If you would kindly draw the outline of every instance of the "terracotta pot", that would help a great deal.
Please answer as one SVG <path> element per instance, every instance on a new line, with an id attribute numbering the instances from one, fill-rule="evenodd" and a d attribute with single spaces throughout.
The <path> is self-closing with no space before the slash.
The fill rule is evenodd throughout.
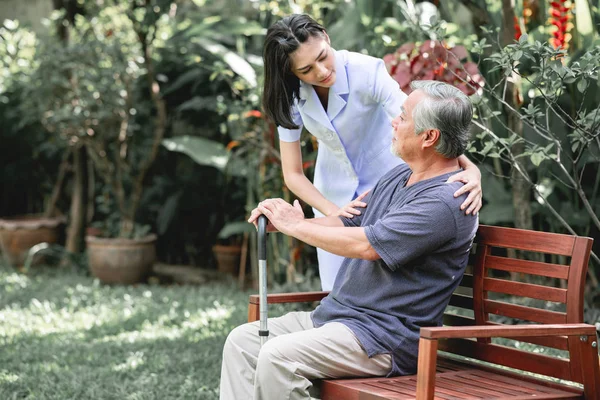
<path id="1" fill-rule="evenodd" d="M 3 252 L 8 262 L 15 266 L 21 266 L 25 260 L 28 250 L 35 245 L 41 243 L 57 243 L 59 235 L 59 225 L 64 222 L 64 217 L 49 218 L 38 215 L 27 215 L 0 219 L 0 248 Z"/>
<path id="2" fill-rule="evenodd" d="M 237 245 L 215 245 L 212 249 L 217 262 L 218 271 L 224 273 L 230 274 L 236 276 L 239 268 L 241 251 L 241 246 Z"/>
<path id="3" fill-rule="evenodd" d="M 92 275 L 96 277 L 104 283 L 113 284 L 131 284 L 143 281 L 150 273 L 155 260 L 155 249 L 156 235 L 151 235 L 140 239 L 127 239 L 119 238 L 115 239 L 103 238 L 92 236 L 86 236 L 89 263 Z"/>

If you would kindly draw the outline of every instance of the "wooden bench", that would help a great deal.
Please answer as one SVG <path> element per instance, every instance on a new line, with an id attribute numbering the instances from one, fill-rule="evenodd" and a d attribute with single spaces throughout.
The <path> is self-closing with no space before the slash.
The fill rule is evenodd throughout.
<path id="1" fill-rule="evenodd" d="M 600 376 L 595 326 L 583 324 L 583 297 L 589 257 L 593 240 L 589 238 L 500 227 L 480 226 L 475 242 L 474 262 L 453 295 L 444 317 L 444 327 L 421 328 L 417 375 L 400 377 L 328 380 L 322 381 L 321 399 L 367 400 L 400 399 L 600 399 Z M 314 302 L 326 296 L 326 292 L 272 294 L 268 296 L 268 303 Z M 259 319 L 259 298 L 254 294 L 250 299 L 248 321 Z M 507 257 L 516 250 L 538 253 L 538 261 Z M 492 337 L 518 341 L 517 348 L 493 342 Z M 530 276 L 529 283 L 523 282 L 523 276 Z M 556 357 L 560 349 L 566 356 Z M 533 376 L 523 371 L 545 376 Z M 549 348 L 553 354 L 545 354 Z M 558 379 L 574 383 L 566 384 Z"/>

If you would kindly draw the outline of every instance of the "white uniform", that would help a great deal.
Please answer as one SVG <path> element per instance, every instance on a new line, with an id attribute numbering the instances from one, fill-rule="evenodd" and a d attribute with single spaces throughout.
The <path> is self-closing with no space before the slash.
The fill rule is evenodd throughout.
<path id="1" fill-rule="evenodd" d="M 382 60 L 357 53 L 345 51 L 335 51 L 336 81 L 329 91 L 328 107 L 326 112 L 312 86 L 300 81 L 299 99 L 292 110 L 293 121 L 301 128 L 293 130 L 278 127 L 279 139 L 286 142 L 299 141 L 303 124 L 318 140 L 319 146 L 314 176 L 314 185 L 326 198 L 340 207 L 348 203 L 359 194 L 373 187 L 380 177 L 403 161 L 389 152 L 392 136 L 391 120 L 400 114 L 401 106 L 407 97 L 388 73 Z M 323 290 L 331 290 L 343 258 L 318 249 L 319 269 Z M 315 216 L 323 216 L 315 208 Z"/>

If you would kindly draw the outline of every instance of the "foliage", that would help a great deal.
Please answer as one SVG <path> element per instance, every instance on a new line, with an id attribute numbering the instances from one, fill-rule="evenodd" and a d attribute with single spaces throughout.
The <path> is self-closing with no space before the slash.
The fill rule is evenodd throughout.
<path id="1" fill-rule="evenodd" d="M 307 12 L 325 25 L 335 47 L 393 59 L 392 73 L 406 89 L 407 78 L 440 78 L 472 91 L 479 110 L 471 155 L 481 162 L 486 204 L 481 213 L 481 222 L 510 225 L 515 223 L 514 191 L 532 191 L 531 206 L 535 229 L 575 232 L 597 237 L 598 193 L 597 160 L 598 80 L 598 10 L 585 2 L 578 3 L 576 16 L 569 1 L 517 1 L 513 11 L 517 19 L 504 22 L 500 0 L 481 0 L 431 3 L 411 1 L 328 0 L 291 2 L 222 0 L 162 1 L 147 2 L 157 8 L 138 7 L 146 1 L 113 0 L 87 3 L 71 28 L 70 46 L 60 46 L 51 36 L 36 39 L 14 21 L 3 27 L 0 45 L 0 112 L 3 170 L 3 201 L 38 209 L 48 196 L 52 176 L 65 148 L 86 145 L 96 161 L 97 173 L 112 167 L 113 180 L 122 180 L 126 203 L 130 202 L 144 159 L 153 152 L 158 107 L 150 92 L 154 87 L 165 105 L 164 139 L 177 141 L 182 137 L 210 140 L 216 148 L 206 156 L 207 146 L 191 151 L 201 156 L 195 160 L 165 151 L 159 152 L 145 179 L 133 230 L 140 234 L 151 227 L 159 232 L 159 256 L 176 263 L 210 263 L 210 248 L 228 222 L 243 222 L 250 208 L 263 196 L 293 197 L 283 186 L 278 158 L 276 135 L 260 116 L 261 54 L 265 29 L 282 16 L 294 12 Z M 122 229 L 121 203 L 111 180 L 95 181 L 96 217 L 114 234 Z M 311 252 L 298 250 L 298 244 L 273 235 L 276 276 L 282 278 L 292 261 L 300 263 L 311 259 Z M 306 131 L 301 141 L 307 176 L 311 176 L 317 145 Z M 154 69 L 155 85 L 148 81 L 148 67 L 143 63 L 144 48 L 135 32 L 154 40 L 148 49 Z M 507 177 L 516 170 L 529 181 L 529 188 L 519 190 Z M 227 156 L 226 174 L 213 167 L 217 151 Z M 508 28 L 518 41 L 507 46 L 501 45 L 500 35 Z M 483 87 L 469 81 L 474 72 L 486 79 Z M 27 194 L 17 197 L 15 188 L 29 184 Z M 514 83 L 517 94 L 513 100 L 506 97 Z M 559 38 L 569 47 L 553 48 Z M 43 165 L 35 168 L 31 155 Z M 502 31 L 485 26 L 505 26 Z"/>
<path id="2" fill-rule="evenodd" d="M 268 123 L 262 113 L 257 110 L 251 110 L 242 114 L 233 112 L 228 115 L 228 131 L 234 139 L 226 147 L 214 141 L 198 137 L 183 136 L 164 140 L 163 143 L 169 150 L 186 154 L 199 164 L 214 167 L 221 171 L 227 180 L 233 177 L 242 177 L 245 183 L 245 214 L 230 217 L 218 234 L 218 240 L 229 240 L 237 238 L 242 234 L 252 233 L 250 254 L 255 266 L 257 261 L 254 228 L 244 220 L 260 200 L 269 197 L 280 197 L 290 201 L 290 193 L 286 189 L 282 179 L 281 162 L 273 124 Z M 290 238 L 282 238 L 277 235 L 272 237 L 268 253 L 273 272 L 279 279 L 287 276 L 286 282 L 295 281 L 294 265 L 298 257 L 293 255 L 299 254 L 298 243 Z M 244 104 L 238 104 L 242 109 Z"/>
<path id="3" fill-rule="evenodd" d="M 598 184 L 597 168 L 600 161 L 600 144 L 598 134 L 600 130 L 600 93 L 598 85 L 600 58 L 600 47 L 593 48 L 574 58 L 568 57 L 565 51 L 544 42 L 529 40 L 525 34 L 517 43 L 509 45 L 491 54 L 486 60 L 492 65 L 491 71 L 499 71 L 503 77 L 495 86 L 484 88 L 485 95 L 479 103 L 480 119 L 476 124 L 482 131 L 480 155 L 497 158 L 518 169 L 519 174 L 530 184 L 535 200 L 544 207 L 540 213 L 549 214 L 545 217 L 551 229 L 584 235 L 600 230 Z M 522 122 L 524 135 L 510 130 L 500 135 L 490 128 L 495 119 L 499 119 L 498 106 L 507 106 L 502 94 L 503 88 L 516 75 L 521 81 L 520 93 L 524 94 L 523 102 L 518 109 L 510 108 L 509 112 Z M 516 143 L 522 143 L 526 151 L 516 156 L 512 149 Z M 529 160 L 525 168 L 521 168 L 516 158 L 524 158 Z"/>
<path id="4" fill-rule="evenodd" d="M 107 231 L 118 236 L 133 237 L 147 229 L 138 229 L 134 222 L 141 195 L 144 177 L 154 158 L 163 133 L 166 117 L 155 80 L 150 49 L 158 36 L 162 38 L 165 34 L 160 13 L 137 4 L 117 3 L 89 11 L 93 18 L 77 15 L 69 35 L 69 43 L 64 43 L 53 36 L 44 37 L 40 42 L 36 57 L 39 65 L 33 72 L 27 93 L 32 119 L 40 120 L 50 135 L 73 147 L 84 147 L 107 186 L 104 196 L 114 197 L 115 202 L 104 201 L 116 206 L 109 215 Z M 111 218 L 119 222 L 112 230 Z M 57 12 L 54 19 L 61 17 Z"/>
<path id="5" fill-rule="evenodd" d="M 31 110 L 27 103 L 26 89 L 31 85 L 31 70 L 38 67 L 35 55 L 36 35 L 17 21 L 5 20 L 0 27 L 0 100 L 0 118 L 2 146 L 0 148 L 0 165 L 4 173 L 0 176 L 0 191 L 4 194 L 0 202 L 0 215 L 10 215 L 42 212 L 46 207 L 49 192 L 55 180 L 56 168 L 59 163 L 64 144 L 47 138 L 39 121 L 31 118 Z"/>
<path id="6" fill-rule="evenodd" d="M 598 136 L 600 129 L 600 92 L 598 84 L 600 51 L 598 35 L 593 40 L 596 45 L 588 48 L 576 48 L 583 42 L 574 37 L 567 49 L 568 35 L 563 35 L 560 47 L 556 47 L 556 24 L 540 26 L 545 20 L 540 14 L 547 9 L 551 18 L 560 18 L 566 23 L 573 19 L 566 9 L 557 17 L 553 11 L 562 1 L 534 10 L 528 2 L 523 9 L 517 8 L 517 14 L 523 12 L 527 24 L 518 27 L 531 32 L 505 44 L 507 33 L 497 28 L 479 27 L 477 40 L 472 41 L 470 57 L 475 60 L 486 82 L 484 86 L 471 84 L 469 75 L 455 77 L 477 94 L 472 97 L 477 109 L 475 138 L 469 151 L 476 156 L 483 156 L 484 196 L 486 203 L 480 217 L 482 223 L 499 224 L 515 224 L 519 210 L 514 207 L 516 195 L 526 198 L 532 211 L 533 229 L 596 236 L 600 230 L 598 215 L 600 208 L 598 166 L 600 159 Z M 435 39 L 448 38 L 447 23 L 439 21 L 428 27 L 422 27 L 423 34 Z M 584 31 L 585 22 L 572 20 L 577 28 L 571 30 L 572 35 Z M 487 21 L 496 21 L 498 15 L 488 9 Z M 593 267 L 590 274 L 592 287 L 598 285 Z M 515 184 L 515 178 L 526 182 L 524 189 Z M 443 59 L 435 63 L 433 68 L 445 67 Z M 596 264 L 600 261 L 593 253 Z"/>
<path id="7" fill-rule="evenodd" d="M 407 43 L 398 48 L 394 53 L 386 54 L 383 58 L 389 73 L 399 84 L 401 89 L 407 94 L 411 93 L 410 82 L 417 80 L 435 80 L 445 82 L 453 85 L 468 95 L 476 93 L 483 84 L 483 80 L 476 64 L 466 60 L 468 56 L 467 50 L 462 46 L 446 46 L 438 41 L 428 40 L 418 46 L 414 43 Z"/>
<path id="8" fill-rule="evenodd" d="M 161 80 L 161 92 L 166 102 L 169 119 L 165 137 L 167 142 L 182 137 L 211 140 L 216 147 L 214 151 L 224 148 L 231 139 L 227 121 L 234 103 L 242 101 L 258 103 L 258 77 L 262 61 L 252 46 L 254 42 L 262 44 L 263 28 L 240 13 L 229 13 L 222 9 L 214 10 L 215 2 L 183 2 L 177 5 L 177 12 L 169 26 L 173 33 L 158 52 L 160 59 L 156 66 Z M 159 156 L 161 168 L 145 199 L 157 211 L 156 228 L 162 238 L 159 242 L 159 255 L 181 263 L 207 263 L 212 259 L 211 248 L 226 221 L 238 220 L 244 217 L 245 185 L 241 177 L 225 175 L 215 168 L 195 163 L 189 158 L 167 153 Z M 211 159 L 215 153 L 201 155 Z"/>

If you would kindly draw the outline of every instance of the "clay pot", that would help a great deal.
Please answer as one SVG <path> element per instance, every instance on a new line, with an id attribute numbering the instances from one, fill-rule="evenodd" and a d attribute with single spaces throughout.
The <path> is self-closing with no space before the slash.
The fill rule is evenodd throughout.
<path id="1" fill-rule="evenodd" d="M 217 262 L 218 271 L 224 273 L 236 276 L 239 268 L 241 251 L 241 245 L 215 245 L 212 249 Z"/>
<path id="2" fill-rule="evenodd" d="M 28 250 L 35 245 L 41 243 L 57 243 L 59 235 L 59 225 L 65 221 L 63 217 L 52 218 L 44 217 L 40 215 L 27 215 L 0 219 L 0 248 L 4 254 L 6 260 L 14 266 L 22 266 L 26 257 Z"/>
<path id="3" fill-rule="evenodd" d="M 98 278 L 101 282 L 111 284 L 131 284 L 138 283 L 144 280 L 150 273 L 155 260 L 155 249 L 156 235 L 148 235 L 147 237 L 139 239 L 127 239 L 119 238 L 113 239 L 90 236 L 86 236 L 89 263 L 92 275 Z"/>

